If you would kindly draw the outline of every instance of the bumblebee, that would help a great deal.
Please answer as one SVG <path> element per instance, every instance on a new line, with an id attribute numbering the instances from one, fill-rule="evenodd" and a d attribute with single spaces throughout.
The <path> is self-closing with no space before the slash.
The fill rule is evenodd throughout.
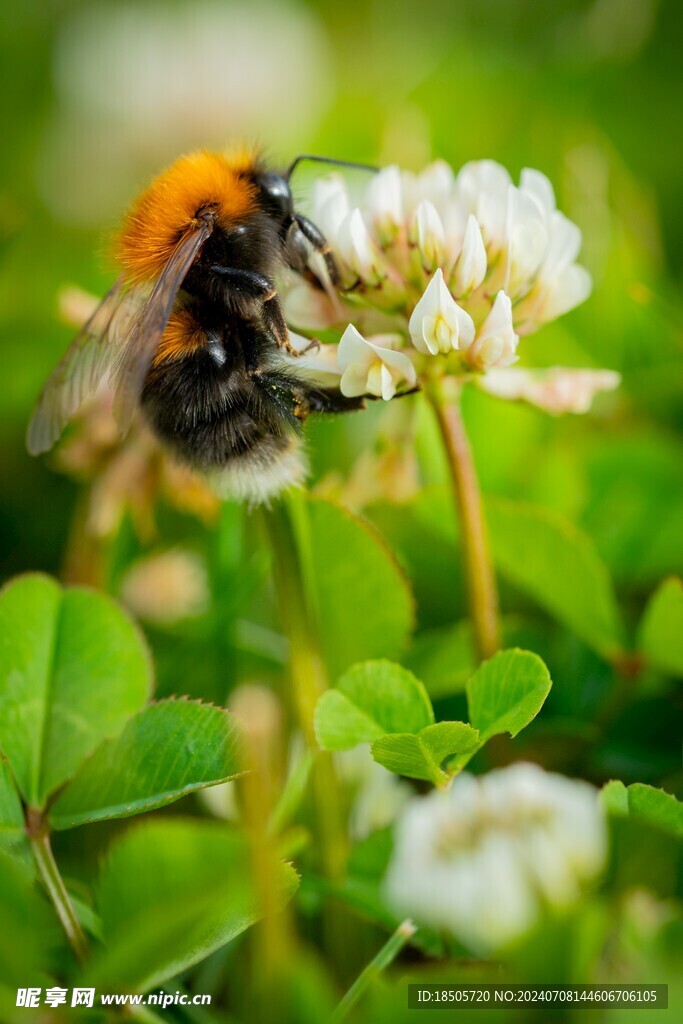
<path id="1" fill-rule="evenodd" d="M 114 413 L 124 435 L 138 409 L 160 441 L 180 460 L 223 480 L 225 493 L 261 501 L 302 477 L 301 426 L 311 412 L 344 412 L 363 407 L 363 399 L 345 399 L 337 389 L 320 386 L 298 370 L 274 279 L 288 266 L 324 284 L 309 266 L 311 253 L 321 253 L 331 284 L 338 284 L 338 270 L 320 229 L 295 209 L 290 184 L 292 171 L 302 159 L 347 164 L 318 157 L 298 157 L 285 174 L 269 170 L 257 154 L 200 152 L 181 157 L 143 192 L 126 216 L 115 247 L 121 275 L 72 343 L 44 387 L 28 429 L 27 448 L 34 455 L 51 449 L 69 420 L 106 380 L 114 389 Z"/>

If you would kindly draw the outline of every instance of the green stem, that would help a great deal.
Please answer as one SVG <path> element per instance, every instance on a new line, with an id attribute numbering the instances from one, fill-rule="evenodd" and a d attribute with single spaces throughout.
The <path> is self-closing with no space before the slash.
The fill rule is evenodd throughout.
<path id="1" fill-rule="evenodd" d="M 410 920 L 406 918 L 376 955 L 367 965 L 349 988 L 331 1016 L 329 1024 L 338 1024 L 345 1018 L 361 997 L 375 978 L 390 965 L 405 945 L 415 933 L 417 929 Z"/>
<path id="2" fill-rule="evenodd" d="M 316 749 L 313 721 L 314 712 L 317 701 L 326 688 L 325 669 L 313 637 L 310 608 L 307 601 L 298 552 L 297 539 L 288 506 L 283 503 L 266 512 L 267 526 L 273 553 L 273 575 L 278 607 L 277 611 L 283 630 L 289 641 L 290 649 L 289 657 L 291 679 L 299 722 L 309 747 Z"/>
<path id="3" fill-rule="evenodd" d="M 89 951 L 87 941 L 53 855 L 51 847 L 49 830 L 41 812 L 29 808 L 27 815 L 27 832 L 39 873 L 70 944 L 78 960 L 83 963 Z"/>
<path id="4" fill-rule="evenodd" d="M 330 754 L 319 751 L 314 732 L 314 711 L 319 698 L 328 686 L 326 669 L 318 647 L 314 611 L 307 596 L 297 536 L 293 520 L 296 509 L 284 502 L 267 512 L 267 525 L 273 553 L 273 573 L 280 620 L 290 645 L 289 665 L 294 699 L 300 725 L 308 746 L 316 755 L 312 776 L 313 791 L 321 837 L 321 853 L 327 876 L 337 881 L 343 876 L 346 858 L 346 833 L 340 815 L 336 776 Z"/>
<path id="5" fill-rule="evenodd" d="M 482 660 L 491 657 L 500 646 L 500 630 L 497 588 L 490 553 L 482 500 L 472 454 L 461 413 L 459 396 L 453 399 L 446 398 L 440 382 L 435 382 L 426 390 L 435 412 L 441 433 L 448 462 L 459 519 L 470 611 L 476 647 Z"/>

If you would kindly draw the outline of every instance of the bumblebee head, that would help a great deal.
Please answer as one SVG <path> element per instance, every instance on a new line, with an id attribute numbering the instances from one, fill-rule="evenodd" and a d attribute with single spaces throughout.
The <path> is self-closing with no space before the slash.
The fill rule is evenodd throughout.
<path id="1" fill-rule="evenodd" d="M 259 197 L 263 208 L 282 225 L 288 225 L 294 218 L 293 200 L 291 190 L 287 178 L 275 172 L 261 172 L 255 176 L 255 183 L 259 191 Z"/>

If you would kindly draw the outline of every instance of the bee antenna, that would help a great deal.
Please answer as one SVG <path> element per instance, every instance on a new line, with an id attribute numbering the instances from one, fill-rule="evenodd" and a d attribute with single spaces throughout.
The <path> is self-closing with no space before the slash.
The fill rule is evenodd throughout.
<path id="1" fill-rule="evenodd" d="M 289 181 L 294 171 L 299 164 L 306 161 L 314 162 L 366 171 L 372 173 L 379 173 L 379 168 L 371 165 L 339 159 L 325 157 L 317 155 L 304 154 L 297 156 L 290 166 L 285 176 L 285 180 Z"/>

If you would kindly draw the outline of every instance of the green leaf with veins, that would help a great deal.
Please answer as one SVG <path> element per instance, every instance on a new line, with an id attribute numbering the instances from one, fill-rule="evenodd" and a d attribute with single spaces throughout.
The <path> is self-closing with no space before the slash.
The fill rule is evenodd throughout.
<path id="1" fill-rule="evenodd" d="M 221 708 L 181 699 L 169 699 L 151 705 L 132 718 L 118 737 L 104 742 L 61 793 L 50 811 L 50 822 L 55 829 L 66 829 L 92 821 L 129 816 L 168 804 L 193 791 L 235 778 L 241 771 L 238 728 L 234 716 Z"/>
<path id="2" fill-rule="evenodd" d="M 388 734 L 375 741 L 371 748 L 373 758 L 389 770 L 411 778 L 425 780 L 440 785 L 447 781 L 450 774 L 441 767 L 449 758 L 475 752 L 480 746 L 479 732 L 466 723 L 458 722 L 441 722 L 427 727 L 414 734 Z"/>
<path id="3" fill-rule="evenodd" d="M 130 716 L 145 704 L 151 690 L 152 672 L 146 646 L 135 625 L 109 597 L 82 589 L 62 589 L 53 579 L 40 575 L 28 575 L 15 580 L 0 593 L 0 749 L 8 760 L 22 796 L 31 807 L 43 808 L 49 795 L 71 777 L 85 760 L 105 738 L 118 734 Z"/>
<path id="4" fill-rule="evenodd" d="M 495 735 L 506 732 L 514 737 L 533 720 L 543 705 L 552 685 L 548 670 L 541 658 L 530 652 L 517 649 L 512 649 L 499 652 L 487 661 L 483 663 L 467 683 L 467 694 L 470 722 L 481 733 L 481 745 Z"/>
<path id="5" fill-rule="evenodd" d="M 413 674 L 399 665 L 388 661 L 367 661 L 354 666 L 343 675 L 336 689 L 327 691 L 319 700 L 315 714 L 315 731 L 320 746 L 329 750 L 345 750 L 362 743 L 369 743 L 387 733 L 415 733 L 434 722 L 433 710 L 424 686 Z"/>

